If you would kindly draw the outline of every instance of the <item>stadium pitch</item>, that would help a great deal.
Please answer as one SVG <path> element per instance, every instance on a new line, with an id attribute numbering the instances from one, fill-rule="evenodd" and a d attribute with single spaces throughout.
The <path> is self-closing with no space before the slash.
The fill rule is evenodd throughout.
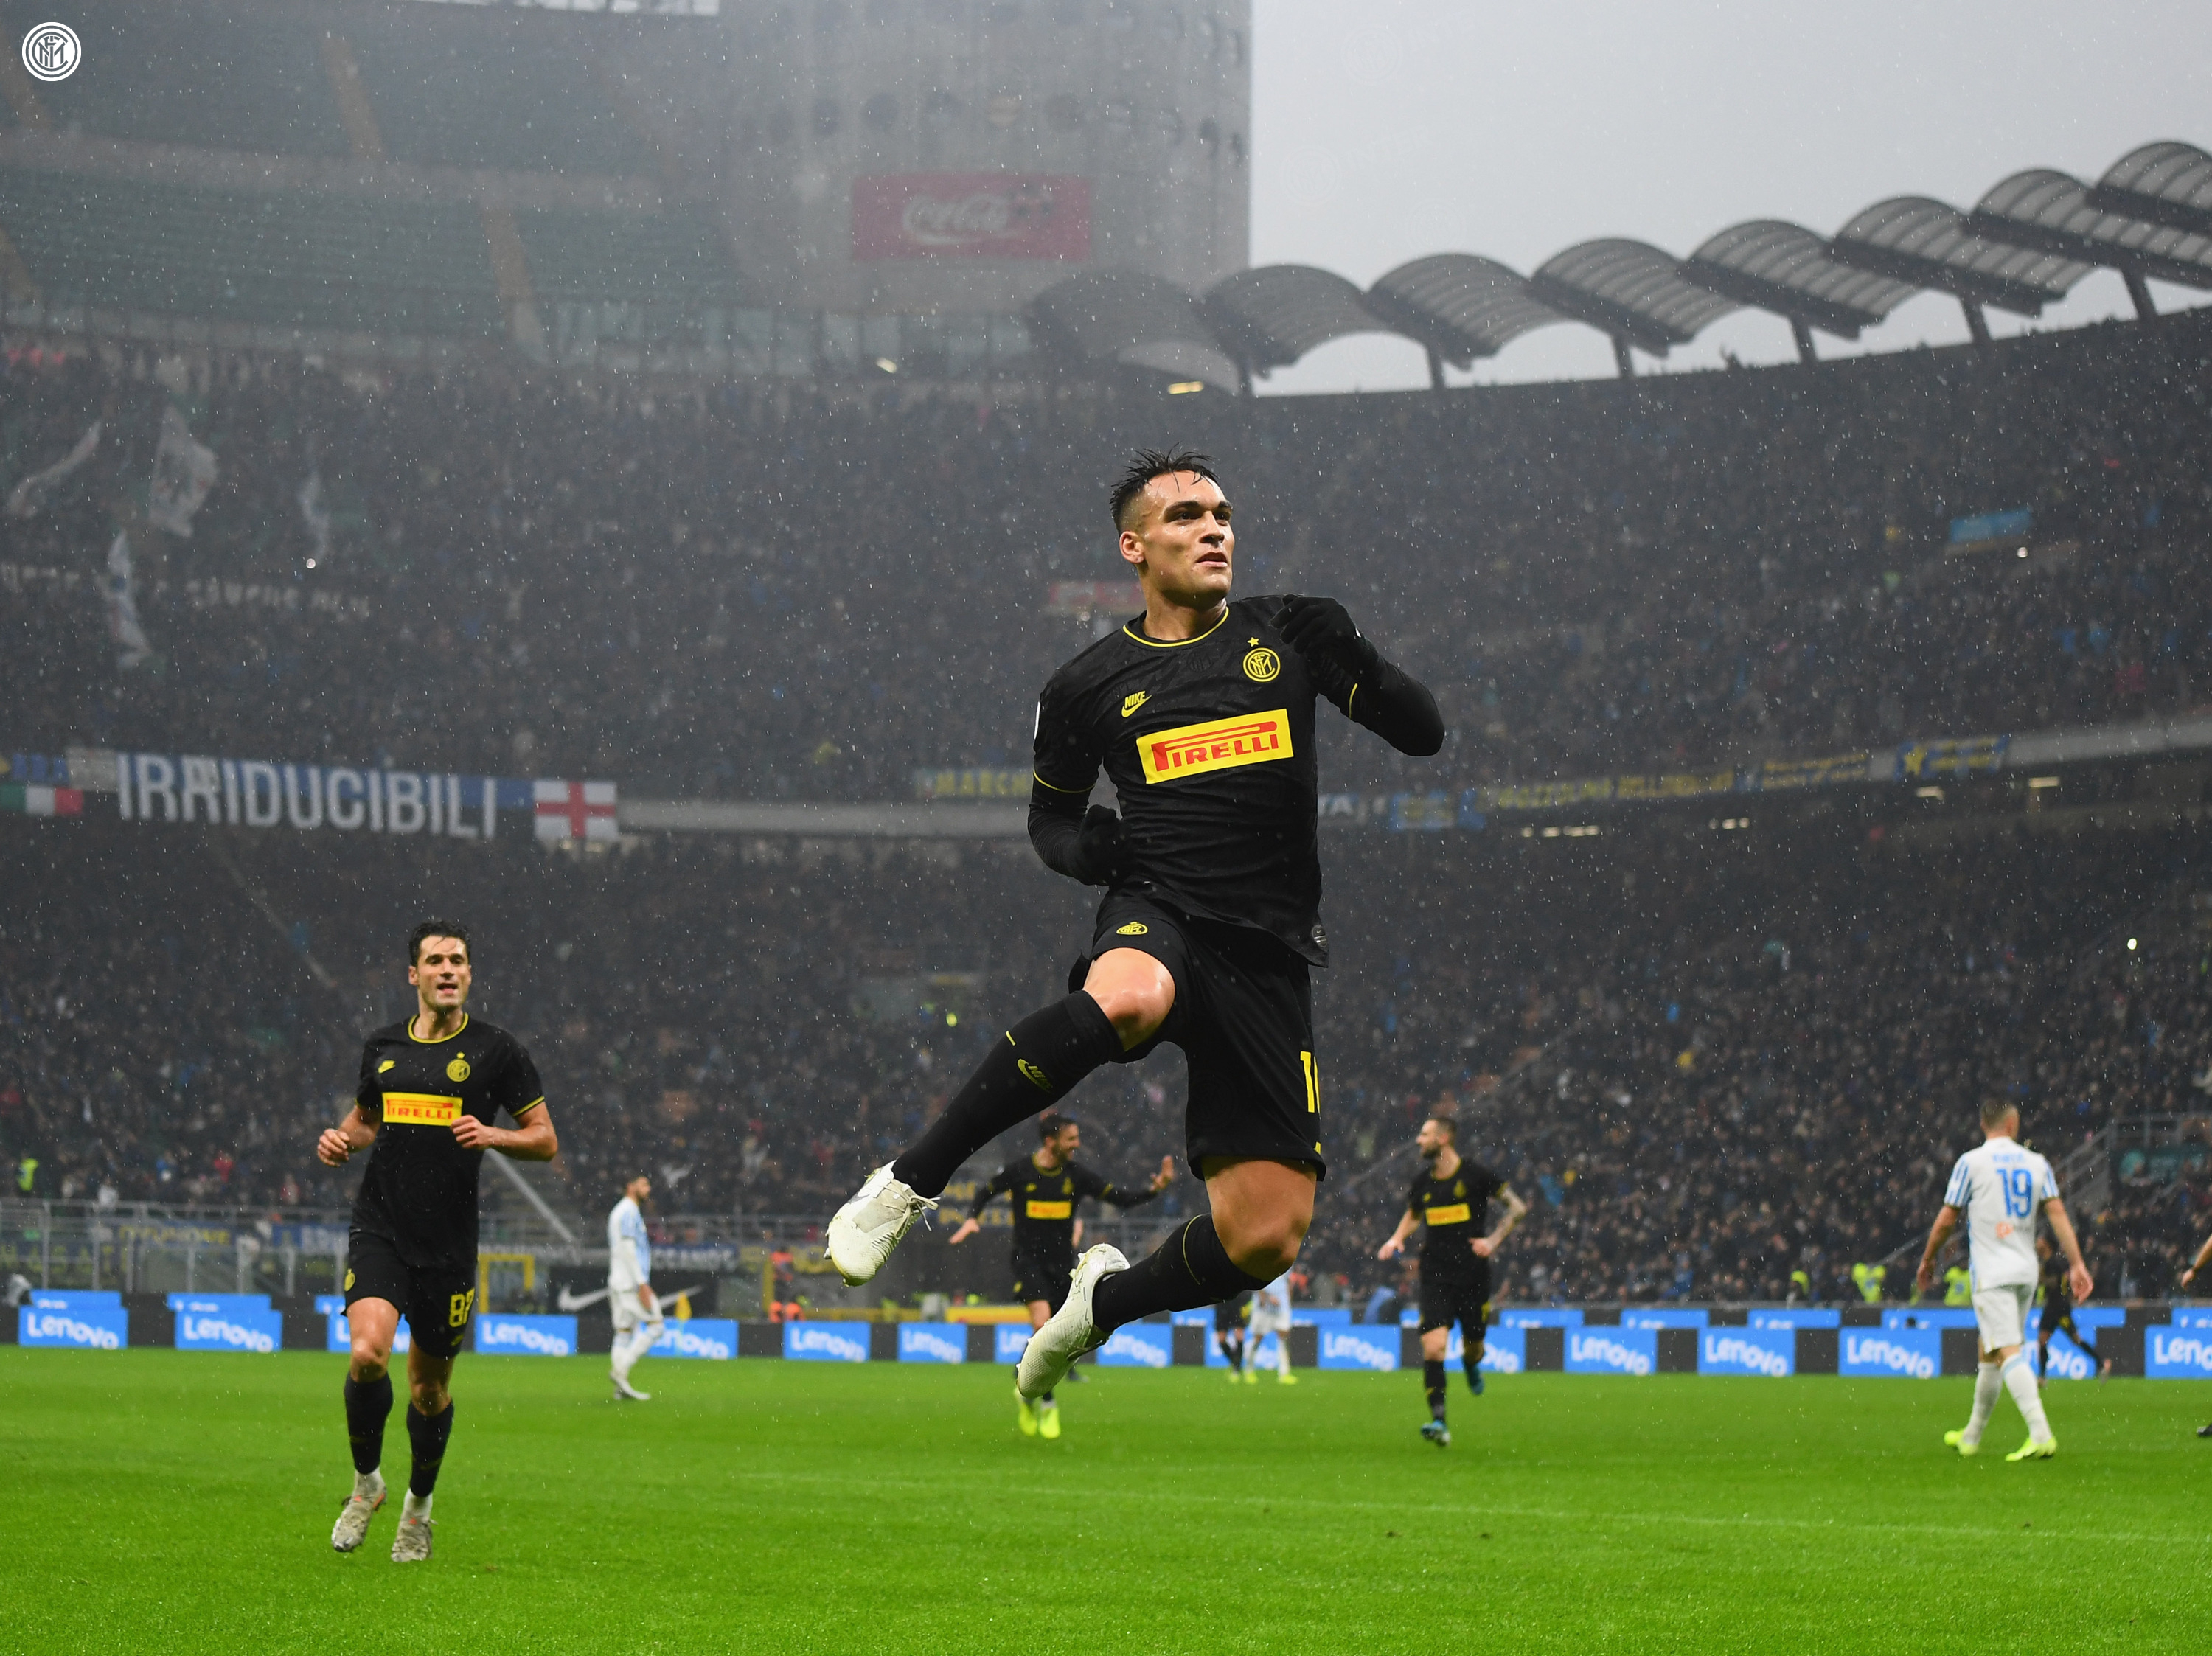
<path id="1" fill-rule="evenodd" d="M 1939 1445 L 1970 1403 L 1966 1382 L 1501 1376 L 1476 1400 L 1454 1374 L 1452 1448 L 1438 1453 L 1415 1436 L 1425 1410 L 1413 1376 L 1306 1372 L 1301 1387 L 1230 1386 L 1213 1371 L 1103 1371 L 1063 1396 L 1067 1435 L 1053 1445 L 1018 1436 L 1006 1369 L 648 1361 L 649 1405 L 610 1404 L 603 1361 L 466 1357 L 456 1373 L 457 1431 L 438 1492 L 436 1556 L 422 1567 L 388 1562 L 406 1440 L 387 1441 L 393 1498 L 356 1556 L 332 1554 L 326 1538 L 348 1480 L 337 1358 L 295 1354 L 239 1358 L 135 1350 L 100 1355 L 0 1349 L 0 1648 L 58 1651 L 453 1649 L 825 1652 L 1662 1650 L 2202 1649 L 2212 1615 L 2212 1447 L 2195 1440 L 2208 1390 L 2160 1381 L 2053 1385 L 2057 1461 L 2006 1465 L 2018 1422 L 2002 1404 L 1984 1458 L 1962 1464 Z"/>

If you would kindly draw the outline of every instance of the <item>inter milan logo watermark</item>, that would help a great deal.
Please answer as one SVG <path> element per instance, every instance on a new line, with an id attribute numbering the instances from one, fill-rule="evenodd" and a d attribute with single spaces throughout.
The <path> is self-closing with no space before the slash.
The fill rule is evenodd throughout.
<path id="1" fill-rule="evenodd" d="M 56 21 L 39 24 L 26 35 L 21 50 L 21 59 L 26 70 L 37 81 L 57 83 L 75 73 L 81 61 L 82 49 L 78 36 L 68 27 Z"/>

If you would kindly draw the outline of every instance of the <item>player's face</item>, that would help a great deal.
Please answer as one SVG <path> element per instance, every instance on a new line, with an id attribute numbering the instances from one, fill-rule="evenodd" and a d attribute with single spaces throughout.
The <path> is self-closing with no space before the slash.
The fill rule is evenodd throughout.
<path id="1" fill-rule="evenodd" d="M 1449 1138 L 1435 1120 L 1427 1120 L 1423 1123 L 1417 1135 L 1417 1149 L 1424 1159 L 1434 1161 L 1449 1143 Z"/>
<path id="2" fill-rule="evenodd" d="M 1071 1126 L 1062 1130 L 1047 1143 L 1048 1152 L 1062 1162 L 1073 1158 L 1080 1149 L 1079 1127 Z"/>
<path id="3" fill-rule="evenodd" d="M 624 1192 L 630 1199 L 641 1204 L 650 1197 L 652 1187 L 649 1179 L 641 1176 L 629 1182 Z"/>
<path id="4" fill-rule="evenodd" d="M 1220 488 L 1211 480 L 1182 472 L 1162 474 L 1150 481 L 1138 500 L 1136 522 L 1120 537 L 1121 555 L 1149 584 L 1168 596 L 1188 602 L 1224 601 L 1231 589 L 1235 537 L 1231 525 L 1231 507 Z"/>
<path id="5" fill-rule="evenodd" d="M 416 987 L 422 1005 L 434 1012 L 456 1010 L 465 1004 L 473 982 L 466 943 L 457 938 L 431 937 L 422 941 L 416 962 L 409 970 L 410 983 Z"/>

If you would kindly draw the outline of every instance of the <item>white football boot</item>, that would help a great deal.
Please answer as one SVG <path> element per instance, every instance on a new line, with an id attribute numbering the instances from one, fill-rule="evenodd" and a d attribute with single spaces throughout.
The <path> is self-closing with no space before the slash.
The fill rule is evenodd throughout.
<path id="1" fill-rule="evenodd" d="M 434 1521 L 426 1514 L 415 1516 L 403 1511 L 391 1551 L 391 1560 L 396 1563 L 428 1561 L 432 1556 L 432 1534 Z"/>
<path id="2" fill-rule="evenodd" d="M 356 1491 L 347 1497 L 331 1535 L 333 1550 L 348 1554 L 357 1549 L 362 1543 L 374 1516 L 385 1502 L 387 1492 L 380 1483 L 372 1495 Z"/>
<path id="3" fill-rule="evenodd" d="M 922 1198 L 893 1175 L 888 1162 L 873 1171 L 854 1197 L 840 1208 L 827 1228 L 825 1253 L 848 1286 L 860 1286 L 876 1275 L 914 1222 L 923 1215 L 938 1208 L 938 1201 Z"/>
<path id="4" fill-rule="evenodd" d="M 1091 1301 L 1097 1284 L 1105 1276 L 1129 1269 L 1129 1263 L 1118 1248 L 1103 1244 L 1088 1248 L 1079 1259 L 1065 1304 L 1028 1340 L 1018 1368 L 1018 1390 L 1021 1396 L 1034 1401 L 1056 1387 L 1079 1356 L 1104 1343 L 1103 1336 L 1096 1330 Z"/>

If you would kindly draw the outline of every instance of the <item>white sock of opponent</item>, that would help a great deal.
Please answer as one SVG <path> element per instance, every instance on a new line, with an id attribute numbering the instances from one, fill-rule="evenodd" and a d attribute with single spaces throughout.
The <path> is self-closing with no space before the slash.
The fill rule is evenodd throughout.
<path id="1" fill-rule="evenodd" d="M 1288 1375 L 1291 1371 L 1291 1363 L 1288 1349 L 1288 1331 L 1279 1331 L 1277 1335 L 1278 1344 L 1278 1371 L 1279 1375 Z"/>
<path id="2" fill-rule="evenodd" d="M 1978 1369 L 1972 1413 L 1962 1440 L 1968 1444 L 1978 1444 L 2000 1394 L 2004 1388 L 2002 1368 L 1998 1364 L 1984 1362 Z"/>
<path id="3" fill-rule="evenodd" d="M 2002 1370 L 2006 1385 L 2027 1422 L 2030 1441 L 2039 1443 L 2049 1440 L 2051 1435 L 2036 1380 L 2033 1364 L 2024 1350 L 2006 1362 Z"/>
<path id="4" fill-rule="evenodd" d="M 627 1384 L 632 1369 L 641 1353 L 639 1340 L 639 1331 L 634 1331 L 629 1337 L 617 1339 L 612 1352 L 611 1366 L 617 1378 Z"/>

